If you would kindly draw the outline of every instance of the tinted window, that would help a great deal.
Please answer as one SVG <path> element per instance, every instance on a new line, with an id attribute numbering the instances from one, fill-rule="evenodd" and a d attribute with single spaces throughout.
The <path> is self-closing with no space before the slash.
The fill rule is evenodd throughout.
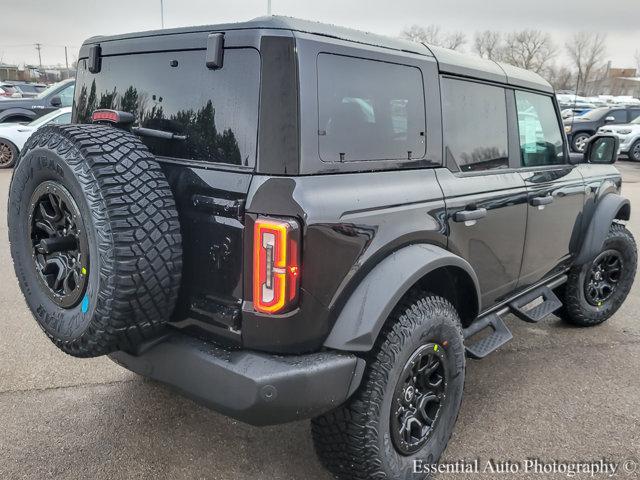
<path id="1" fill-rule="evenodd" d="M 424 95 L 421 72 L 418 68 L 362 59 L 326 54 L 320 54 L 318 60 L 319 142 L 320 155 L 323 161 L 347 161 L 421 158 L 425 155 L 425 123 Z"/>
<path id="2" fill-rule="evenodd" d="M 615 110 L 608 113 L 605 118 L 609 117 L 613 117 L 614 119 L 615 120 L 611 123 L 627 123 L 627 111 L 625 110 Z"/>
<path id="3" fill-rule="evenodd" d="M 552 165 L 564 163 L 563 139 L 556 113 L 551 97 L 526 92 L 516 91 L 516 100 L 522 165 L 527 166 Z"/>
<path id="4" fill-rule="evenodd" d="M 443 79 L 442 86 L 444 138 L 447 158 L 454 161 L 462 171 L 473 171 L 504 168 L 508 168 L 508 140 L 505 92 L 503 88 L 461 80 Z"/>
<path id="5" fill-rule="evenodd" d="M 168 140 L 146 137 L 140 137 L 153 153 L 160 156 L 254 166 L 256 154 L 260 74 L 260 55 L 255 49 L 227 49 L 225 53 L 224 68 L 212 71 L 205 66 L 205 51 L 195 51 L 143 54 L 112 57 L 103 57 L 101 73 L 94 75 L 81 67 L 78 73 L 74 115 L 79 123 L 88 123 L 95 108 L 110 108 L 130 112 L 136 116 L 135 124 L 147 128 L 170 132 L 188 138 Z"/>
<path id="6" fill-rule="evenodd" d="M 68 107 L 72 106 L 74 94 L 75 84 L 71 84 L 56 95 L 60 97 L 62 103 L 62 107 Z"/>

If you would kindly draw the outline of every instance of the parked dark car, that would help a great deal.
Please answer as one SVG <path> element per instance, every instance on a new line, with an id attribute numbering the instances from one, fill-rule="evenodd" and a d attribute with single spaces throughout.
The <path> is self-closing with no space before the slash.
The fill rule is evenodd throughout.
<path id="1" fill-rule="evenodd" d="M 39 93 L 33 98 L 11 98 L 6 100 L 0 101 L 0 123 L 5 122 L 29 122 L 52 111 L 62 107 L 71 106 L 73 101 L 75 80 L 69 79 L 50 86 Z"/>
<path id="2" fill-rule="evenodd" d="M 26 83 L 21 83 L 14 85 L 18 92 L 21 94 L 22 98 L 32 98 L 37 97 L 38 94 L 45 90 L 47 86 L 42 84 Z"/>
<path id="3" fill-rule="evenodd" d="M 323 464 L 340 479 L 408 479 L 420 464 L 436 464 L 452 434 L 461 403 L 468 357 L 481 359 L 513 338 L 502 317 L 510 311 L 525 322 L 538 322 L 554 311 L 566 322 L 584 327 L 601 324 L 616 312 L 629 293 L 637 267 L 636 243 L 623 223 L 630 218 L 630 202 L 621 195 L 621 175 L 615 167 L 618 137 L 604 134 L 590 140 L 580 161 L 571 161 L 553 88 L 540 76 L 514 67 L 437 48 L 297 19 L 269 17 L 240 23 L 91 38 L 80 49 L 72 125 L 42 127 L 27 141 L 12 179 L 8 207 L 9 240 L 17 278 L 34 317 L 51 340 L 66 353 L 80 357 L 107 355 L 124 367 L 170 385 L 198 401 L 245 422 L 262 425 L 312 418 L 313 441 Z M 506 401 L 498 395 L 487 401 Z"/>
<path id="4" fill-rule="evenodd" d="M 574 117 L 564 120 L 564 126 L 569 142 L 571 148 L 574 152 L 583 153 L 587 145 L 587 140 L 597 132 L 599 128 L 609 124 L 628 124 L 640 115 L 640 107 L 636 106 L 618 106 L 616 107 L 603 107 L 594 109 L 582 115 Z"/>

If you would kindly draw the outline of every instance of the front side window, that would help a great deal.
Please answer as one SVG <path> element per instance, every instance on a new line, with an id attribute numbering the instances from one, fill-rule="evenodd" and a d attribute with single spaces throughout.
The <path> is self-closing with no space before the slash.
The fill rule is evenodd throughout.
<path id="1" fill-rule="evenodd" d="M 526 167 L 561 164 L 565 163 L 563 144 L 563 139 L 556 113 L 551 97 L 522 91 L 516 91 L 516 101 L 518 121 L 522 165 Z"/>
<path id="2" fill-rule="evenodd" d="M 612 117 L 613 119 L 612 123 L 621 124 L 623 124 L 627 123 L 627 114 L 626 110 L 612 110 L 614 111 L 609 112 L 606 117 Z"/>
<path id="3" fill-rule="evenodd" d="M 424 94 L 421 71 L 417 68 L 377 61 L 321 53 L 318 57 L 319 147 L 321 159 L 326 162 L 376 160 L 408 160 L 425 156 L 425 119 Z"/>
<path id="4" fill-rule="evenodd" d="M 60 98 L 62 103 L 62 107 L 68 107 L 72 106 L 74 95 L 75 86 L 76 85 L 72 84 L 61 91 L 58 95 Z"/>
<path id="5" fill-rule="evenodd" d="M 461 171 L 479 171 L 505 168 L 509 167 L 508 153 L 507 114 L 504 88 L 489 85 L 454 79 L 444 78 L 442 82 L 442 94 L 444 138 L 447 160 L 455 162 Z"/>

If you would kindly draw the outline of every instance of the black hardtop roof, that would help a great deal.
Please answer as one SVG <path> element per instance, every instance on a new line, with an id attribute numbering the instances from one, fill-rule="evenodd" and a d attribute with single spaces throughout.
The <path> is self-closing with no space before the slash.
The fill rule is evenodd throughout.
<path id="1" fill-rule="evenodd" d="M 120 35 L 91 37 L 82 44 L 87 45 L 112 41 L 205 32 L 254 29 L 277 30 L 285 30 L 293 32 L 307 33 L 372 46 L 436 58 L 441 72 L 550 92 L 554 92 L 552 86 L 538 74 L 516 67 L 438 47 L 428 46 L 424 44 L 319 22 L 283 16 L 264 16 L 243 22 L 197 26 L 129 33 Z"/>

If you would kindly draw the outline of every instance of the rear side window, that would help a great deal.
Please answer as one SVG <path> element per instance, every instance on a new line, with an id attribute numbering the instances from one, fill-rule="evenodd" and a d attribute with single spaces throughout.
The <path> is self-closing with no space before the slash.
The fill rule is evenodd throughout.
<path id="1" fill-rule="evenodd" d="M 321 160 L 329 162 L 345 161 L 418 159 L 425 156 L 425 107 L 422 75 L 418 68 L 371 60 L 320 53 L 318 57 L 319 147 Z"/>
<path id="2" fill-rule="evenodd" d="M 137 54 L 102 58 L 101 73 L 93 75 L 84 67 L 78 71 L 74 115 L 78 123 L 89 123 L 93 110 L 103 108 L 126 111 L 135 114 L 137 126 L 173 133 L 187 139 L 167 139 L 140 137 L 154 155 L 167 157 L 250 166 L 255 166 L 257 137 L 260 73 L 260 57 L 257 49 L 225 49 L 224 67 L 218 70 L 209 70 L 205 64 L 205 50 L 195 51 Z"/>
<path id="3" fill-rule="evenodd" d="M 563 138 L 551 97 L 527 92 L 515 91 L 522 163 L 524 167 L 561 164 L 565 163 L 563 145 Z"/>
<path id="4" fill-rule="evenodd" d="M 508 149 L 507 116 L 505 90 L 500 87 L 454 79 L 443 78 L 442 85 L 443 121 L 445 149 L 448 162 L 453 160 L 461 171 L 479 171 L 505 168 L 509 166 Z"/>

